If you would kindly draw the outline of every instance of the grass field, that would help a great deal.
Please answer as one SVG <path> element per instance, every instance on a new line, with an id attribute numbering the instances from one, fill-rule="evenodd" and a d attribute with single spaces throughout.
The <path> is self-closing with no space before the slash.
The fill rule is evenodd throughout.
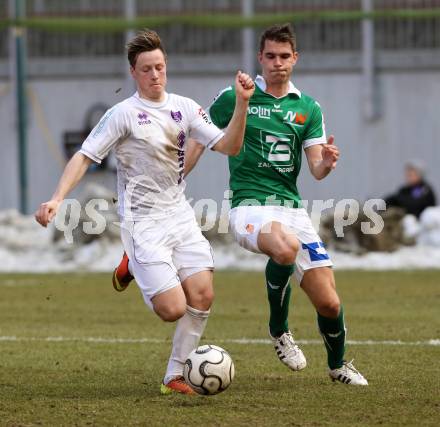
<path id="1" fill-rule="evenodd" d="M 253 341 L 242 343 L 239 339 L 267 339 L 267 305 L 261 273 L 217 272 L 216 277 L 216 302 L 202 342 L 222 345 L 231 353 L 236 365 L 236 377 L 231 387 L 223 394 L 211 397 L 160 396 L 159 388 L 170 348 L 173 325 L 164 324 L 146 308 L 135 285 L 121 295 L 112 290 L 108 275 L 0 275 L 0 426 L 73 426 L 104 425 L 185 426 L 196 425 L 219 426 L 267 426 L 440 425 L 440 310 L 440 271 L 412 272 L 337 272 L 338 289 L 345 306 L 349 340 L 355 341 L 347 350 L 347 359 L 355 358 L 355 364 L 371 383 L 368 387 L 360 388 L 332 383 L 327 377 L 324 346 L 319 343 L 314 311 L 299 289 L 294 290 L 290 322 L 296 338 L 305 342 L 302 347 L 308 360 L 308 368 L 300 373 L 292 373 L 278 361 L 270 344 Z"/>

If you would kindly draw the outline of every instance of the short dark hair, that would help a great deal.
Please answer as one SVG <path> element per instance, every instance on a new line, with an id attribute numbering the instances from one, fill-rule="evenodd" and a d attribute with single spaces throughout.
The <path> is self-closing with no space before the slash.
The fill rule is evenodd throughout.
<path id="1" fill-rule="evenodd" d="M 260 40 L 259 50 L 261 53 L 264 49 L 266 40 L 269 40 L 281 43 L 286 42 L 290 43 L 291 47 L 294 52 L 296 51 L 296 34 L 294 29 L 291 24 L 285 23 L 287 24 L 280 24 L 274 25 L 266 29 L 261 35 Z"/>
<path id="2" fill-rule="evenodd" d="M 152 51 L 158 49 L 162 51 L 166 58 L 166 53 L 161 40 L 158 34 L 154 30 L 146 29 L 145 30 L 138 32 L 136 36 L 129 41 L 126 46 L 127 50 L 128 61 L 132 67 L 135 67 L 136 62 L 137 58 L 140 53 L 148 51 Z"/>

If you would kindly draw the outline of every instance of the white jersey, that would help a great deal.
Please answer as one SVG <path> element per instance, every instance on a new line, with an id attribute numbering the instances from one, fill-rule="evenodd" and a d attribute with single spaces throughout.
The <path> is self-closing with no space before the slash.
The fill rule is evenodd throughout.
<path id="1" fill-rule="evenodd" d="M 174 211 L 185 200 L 184 191 L 185 184 L 183 180 L 186 144 L 188 136 L 210 149 L 224 136 L 223 132 L 214 125 L 201 107 L 191 99 L 173 94 L 166 93 L 164 102 L 152 102 L 141 98 L 137 92 L 131 97 L 126 99 L 107 111 L 83 143 L 80 152 L 99 164 L 114 147 L 117 162 L 119 213 L 123 219 L 130 220 L 163 217 Z"/>

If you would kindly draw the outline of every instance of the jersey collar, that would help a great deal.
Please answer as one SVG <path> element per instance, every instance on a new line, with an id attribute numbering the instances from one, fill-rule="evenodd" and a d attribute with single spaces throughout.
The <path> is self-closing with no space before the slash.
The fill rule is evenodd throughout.
<path id="1" fill-rule="evenodd" d="M 140 102 L 149 107 L 156 108 L 160 108 L 167 104 L 169 96 L 169 95 L 166 91 L 165 94 L 165 99 L 161 102 L 157 102 L 151 101 L 141 97 L 137 91 L 136 91 L 134 95 L 132 95 L 140 101 Z"/>
<path id="2" fill-rule="evenodd" d="M 259 88 L 261 90 L 266 93 L 266 83 L 264 79 L 261 75 L 257 75 L 255 79 L 255 83 Z M 288 94 L 294 94 L 298 96 L 300 99 L 301 95 L 301 91 L 295 87 L 291 81 L 289 81 L 289 87 Z"/>

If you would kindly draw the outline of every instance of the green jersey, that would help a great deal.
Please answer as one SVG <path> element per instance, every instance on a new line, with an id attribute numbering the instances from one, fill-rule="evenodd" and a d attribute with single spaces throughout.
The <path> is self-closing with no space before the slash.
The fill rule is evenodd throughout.
<path id="1" fill-rule="evenodd" d="M 291 83 L 289 92 L 285 97 L 278 98 L 266 93 L 264 79 L 259 76 L 255 79 L 256 89 L 249 103 L 246 128 L 243 146 L 239 155 L 235 157 L 229 157 L 230 185 L 232 192 L 232 208 L 242 204 L 283 205 L 289 207 L 298 207 L 302 204 L 296 182 L 301 167 L 302 149 L 312 145 L 326 143 L 325 128 L 320 106 L 315 100 L 299 91 Z M 235 103 L 235 89 L 229 87 L 220 93 L 209 108 L 210 119 L 220 128 L 226 128 L 233 114 Z"/>

